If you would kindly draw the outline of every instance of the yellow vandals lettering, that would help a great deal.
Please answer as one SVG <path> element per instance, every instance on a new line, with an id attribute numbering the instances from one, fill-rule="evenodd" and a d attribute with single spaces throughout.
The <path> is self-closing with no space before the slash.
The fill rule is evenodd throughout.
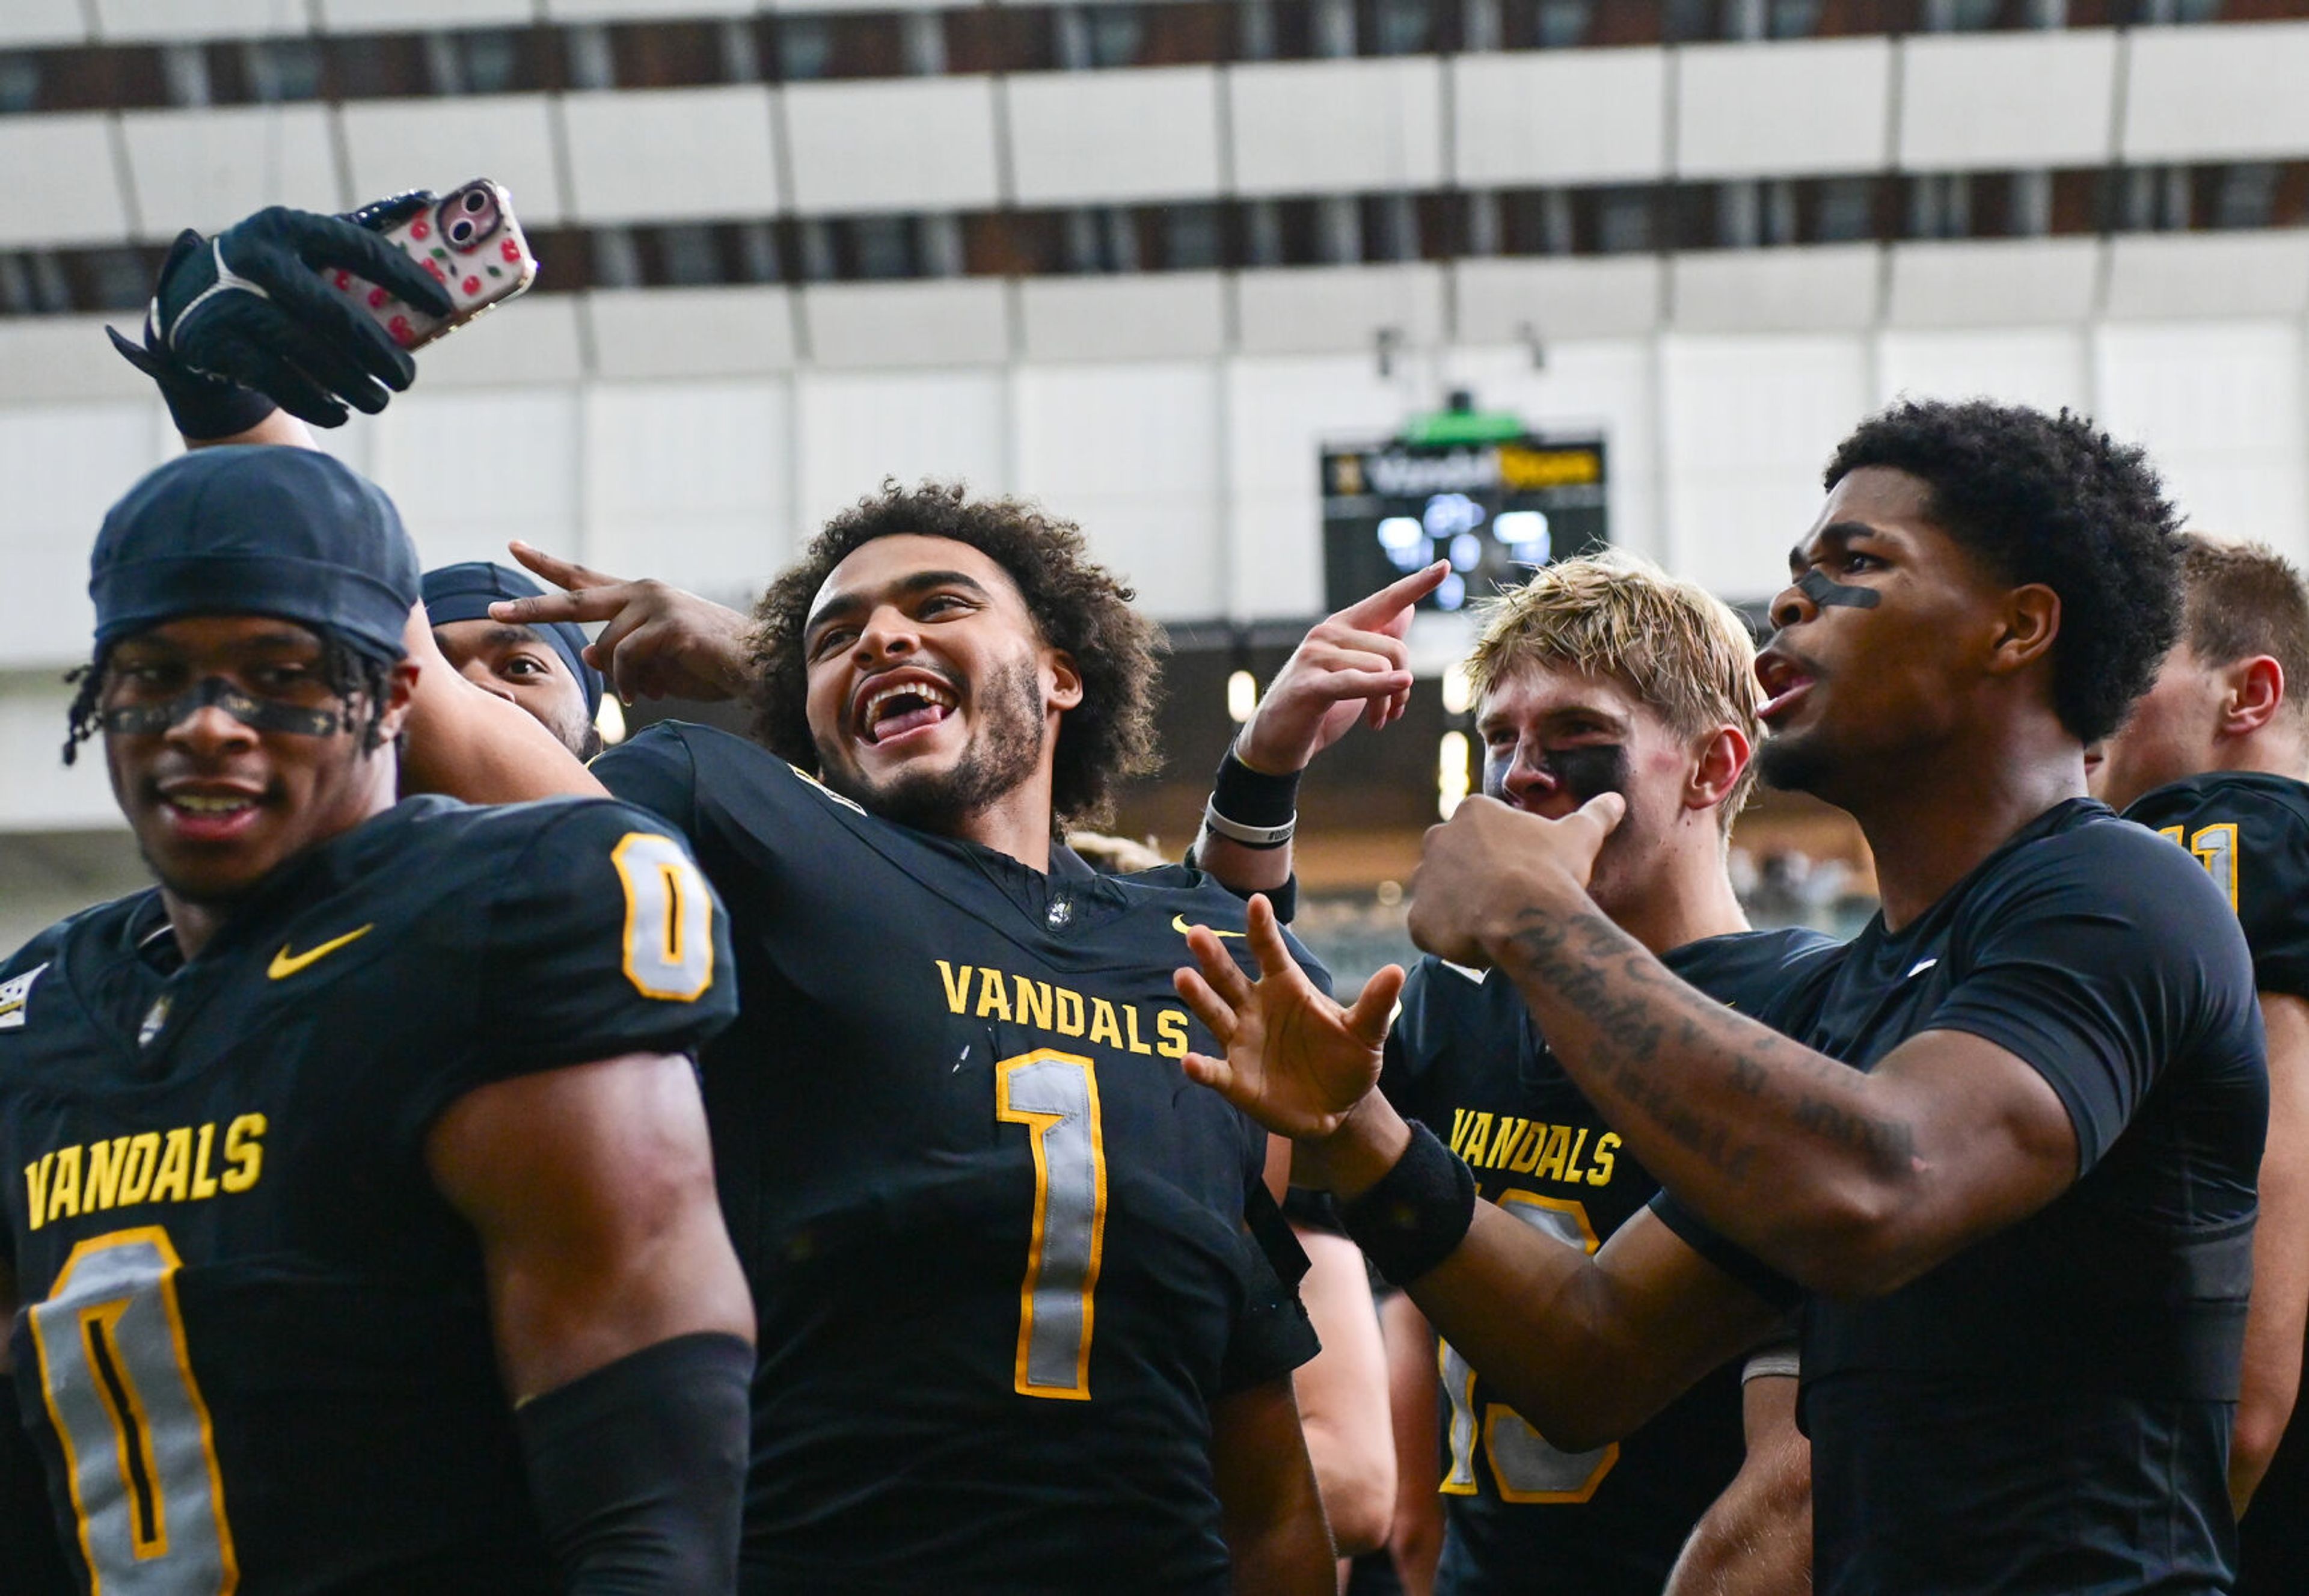
<path id="1" fill-rule="evenodd" d="M 1469 1124 L 1473 1117 L 1473 1111 L 1454 1107 L 1452 1131 L 1449 1145 L 1455 1155 L 1458 1154 L 1464 1143 Z"/>
<path id="2" fill-rule="evenodd" d="M 955 1016 L 1001 1021 L 1060 1037 L 1083 1038 L 1122 1053 L 1180 1060 L 1190 1051 L 1190 1020 L 1183 1007 L 1141 1003 L 1085 993 L 1054 981 L 989 967 L 933 959 L 947 1010 Z M 229 1126 L 223 1149 L 225 1160 L 231 1165 L 238 1144 Z M 229 1167 L 221 1177 L 225 1191 L 235 1190 Z M 203 1180 L 210 1166 L 204 1152 L 196 1161 Z M 255 1134 L 262 1134 L 261 1116 Z"/>
<path id="3" fill-rule="evenodd" d="M 48 1181 L 56 1157 L 52 1151 L 25 1167 L 29 1199 L 27 1208 L 28 1227 L 36 1230 L 45 1224 Z"/>
<path id="4" fill-rule="evenodd" d="M 1596 1152 L 1596 1165 L 1586 1176 L 1589 1184 L 1600 1186 L 1607 1184 L 1612 1178 L 1615 1164 L 1614 1149 L 1618 1148 L 1622 1139 L 1616 1133 L 1608 1132 L 1598 1137 Z"/>
<path id="5" fill-rule="evenodd" d="M 979 1018 L 998 1017 L 1007 1021 L 1012 1017 L 1006 985 L 999 971 L 982 970 L 979 984 L 979 999 L 975 1013 Z"/>
<path id="6" fill-rule="evenodd" d="M 1053 998 L 1050 983 L 1014 976 L 1016 985 L 1016 1018 L 1018 1024 L 1045 1030 L 1052 1029 Z"/>
<path id="7" fill-rule="evenodd" d="M 198 1138 L 189 1194 L 193 1200 L 203 1200 L 213 1197 L 219 1190 L 219 1182 L 209 1173 L 209 1168 L 215 1128 L 213 1122 L 203 1123 L 198 1129 Z"/>
<path id="8" fill-rule="evenodd" d="M 1515 1146 L 1507 1167 L 1514 1173 L 1529 1174 L 1534 1170 L 1544 1147 L 1547 1127 L 1541 1122 L 1530 1122 Z"/>
<path id="9" fill-rule="evenodd" d="M 1481 1151 L 1487 1144 L 1494 1115 L 1487 1112 L 1476 1112 L 1470 1116 L 1463 1131 L 1456 1124 L 1453 1150 L 1472 1164 L 1480 1161 Z"/>
<path id="10" fill-rule="evenodd" d="M 1119 1050 L 1124 1045 L 1113 1004 L 1104 998 L 1094 998 L 1089 1040 L 1094 1044 L 1103 1040 Z"/>
<path id="11" fill-rule="evenodd" d="M 143 1132 L 132 1137 L 125 1155 L 119 1196 L 120 1206 L 130 1206 L 144 1201 L 151 1188 L 160 1149 L 160 1135 L 157 1132 Z"/>
<path id="12" fill-rule="evenodd" d="M 224 1192 L 238 1193 L 254 1186 L 261 1175 L 263 1150 L 259 1141 L 268 1129 L 267 1117 L 259 1113 L 237 1116 L 228 1126 L 225 1142 L 225 1157 L 229 1167 L 219 1179 Z"/>
<path id="13" fill-rule="evenodd" d="M 1570 1141 L 1569 1128 L 1561 1125 L 1549 1126 L 1547 1143 L 1535 1167 L 1535 1174 L 1543 1178 L 1563 1179 L 1565 1164 Z"/>
<path id="14" fill-rule="evenodd" d="M 951 1012 L 960 1016 L 967 1012 L 968 996 L 973 967 L 966 965 L 961 967 L 958 972 L 944 959 L 936 960 Z"/>
<path id="15" fill-rule="evenodd" d="M 1158 1011 L 1156 1021 L 1158 1038 L 1156 1052 L 1163 1056 L 1173 1059 L 1182 1059 L 1189 1050 L 1187 1020 L 1183 1011 L 1173 1009 L 1165 1009 Z"/>
<path id="16" fill-rule="evenodd" d="M 1568 1182 L 1576 1183 L 1587 1177 L 1589 1172 L 1583 1168 L 1580 1160 L 1582 1149 L 1589 1134 L 1589 1127 L 1578 1127 L 1566 1161 L 1564 1179 Z"/>
<path id="17" fill-rule="evenodd" d="M 1488 1167 L 1500 1167 L 1505 1165 L 1515 1145 L 1530 1122 L 1513 1115 L 1506 1115 L 1501 1118 L 1483 1161 Z"/>
<path id="18" fill-rule="evenodd" d="M 62 1217 L 77 1217 L 81 1211 L 80 1184 L 82 1167 L 82 1148 L 77 1144 L 56 1149 L 55 1169 L 49 1183 L 48 1219 L 50 1223 Z"/>
<path id="19" fill-rule="evenodd" d="M 61 1219 L 87 1217 L 145 1202 L 204 1201 L 222 1193 L 243 1193 L 255 1184 L 261 1172 L 265 1116 L 242 1115 L 228 1123 L 222 1140 L 223 1168 L 214 1167 L 219 1125 L 214 1121 L 62 1146 L 25 1167 L 28 1228 L 35 1229 Z"/>
<path id="20" fill-rule="evenodd" d="M 89 1144 L 88 1167 L 83 1189 L 84 1205 L 91 1212 L 108 1210 L 116 1205 L 121 1174 L 130 1139 L 122 1135 L 108 1141 L 100 1141 Z"/>

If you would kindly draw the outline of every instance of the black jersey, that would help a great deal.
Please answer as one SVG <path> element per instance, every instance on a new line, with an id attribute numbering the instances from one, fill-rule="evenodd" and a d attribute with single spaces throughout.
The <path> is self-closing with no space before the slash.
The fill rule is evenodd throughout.
<path id="1" fill-rule="evenodd" d="M 2309 998 L 2309 784 L 2275 775 L 2240 772 L 2205 774 L 2157 788 L 2136 801 L 2124 815 L 2191 850 L 2238 913 L 2253 963 L 2255 984 L 2261 992 Z M 2240 1526 L 2239 1592 L 2245 1596 L 2297 1596 L 2309 1590 L 2309 1425 L 2296 1403 L 2294 1419 Z"/>
<path id="2" fill-rule="evenodd" d="M 1440 1345 L 1442 1479 L 1447 1531 L 1436 1588 L 1446 1596 L 1656 1596 L 1691 1526 L 1735 1474 L 1744 1455 L 1737 1366 L 1715 1372 L 1623 1442 L 1574 1454 L 1552 1447 L 1502 1401 L 1447 1342 Z M 1496 972 L 1470 972 L 1429 956 L 1414 968 L 1388 1041 L 1380 1089 L 1401 1113 L 1427 1123 L 1474 1167 L 1483 1196 L 1562 1241 L 1594 1251 L 1659 1190 L 1552 1055 L 1512 982 Z M 1791 964 L 1834 944 L 1810 931 L 1772 931 L 1708 938 L 1670 951 L 1665 961 L 1688 982 L 1736 1008 L 1751 1012 L 1782 986 Z"/>
<path id="3" fill-rule="evenodd" d="M 1801 1418 L 1812 1441 L 1816 1587 L 1826 1596 L 1898 1596 L 1904 1592 L 2211 1592 L 2229 1590 L 2235 1547 L 2225 1475 L 2239 1369 L 2267 1081 L 2250 959 L 2228 903 L 2187 856 L 2090 801 L 2075 800 L 2034 820 L 1909 925 L 1890 933 L 1880 916 L 1854 941 L 1812 966 L 1762 1018 L 1799 1040 L 1864 1070 L 1918 1032 L 1951 1029 L 1991 1040 L 2037 1070 L 2066 1107 L 2078 1141 L 2080 1178 L 2053 1203 L 1882 1297 L 1804 1304 Z M 1711 1258 L 1767 1292 L 1774 1277 L 1664 1196 L 1660 1214 Z"/>
<path id="4" fill-rule="evenodd" d="M 429 1178 L 423 1143 L 439 1113 L 487 1082 L 631 1052 L 688 1052 L 735 1013 L 726 932 L 705 882 L 662 823 L 615 802 L 562 801 L 491 810 L 416 798 L 294 859 L 270 876 L 193 961 L 179 959 L 157 890 L 96 908 L 52 927 L 0 967 L 0 1139 L 9 1253 L 22 1302 L 12 1346 L 18 1404 L 44 1455 L 60 1535 L 91 1592 L 550 1592 L 562 1587 L 535 1522 L 509 1403 L 497 1373 L 479 1243 Z"/>
<path id="5" fill-rule="evenodd" d="M 876 819 L 751 742 L 703 727 L 662 723 L 594 763 L 604 782 L 686 832 L 731 912 L 744 1008 L 702 1062 L 725 1210 L 757 1301 L 760 1356 L 745 1551 L 750 1589 L 821 1592 L 1224 1592 L 1229 1576 L 1208 1454 L 1209 1404 L 1223 1394 L 1284 1375 L 1314 1349 L 1302 1315 L 1244 1224 L 1264 1162 L 1265 1134 L 1180 1069 L 1188 1049 L 1213 1050 L 1171 987 L 1191 923 L 1241 935 L 1244 904 L 1183 866 L 1129 877 L 1043 875 L 998 852 Z"/>

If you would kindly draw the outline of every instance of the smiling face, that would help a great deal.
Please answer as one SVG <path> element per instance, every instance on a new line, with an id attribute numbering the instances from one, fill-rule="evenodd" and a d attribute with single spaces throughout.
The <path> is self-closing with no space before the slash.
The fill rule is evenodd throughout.
<path id="1" fill-rule="evenodd" d="M 452 667 L 468 681 L 523 709 L 550 731 L 575 756 L 584 759 L 599 750 L 599 740 L 587 713 L 584 690 L 559 652 L 530 627 L 506 624 L 484 618 L 435 625 L 433 638 Z"/>
<path id="2" fill-rule="evenodd" d="M 1476 725 L 1484 750 L 1483 792 L 1514 808 L 1560 820 L 1604 790 L 1621 792 L 1628 805 L 1624 819 L 1604 843 L 1590 880 L 1589 894 L 1606 913 L 1621 918 L 1643 898 L 1670 859 L 1661 844 L 1684 820 L 1691 807 L 1693 780 L 1709 738 L 1684 738 L 1617 679 L 1532 661 L 1513 667 L 1483 697 Z M 1718 834 L 1713 816 L 1705 819 L 1710 846 Z"/>
<path id="3" fill-rule="evenodd" d="M 996 560 L 968 544 L 945 538 L 897 533 L 866 542 L 835 568 L 817 592 L 802 635 L 809 724 L 826 784 L 876 813 L 925 829 L 953 834 L 965 819 L 1039 779 L 1047 792 L 1058 716 L 1081 701 L 1081 683 L 1066 655 L 1045 645 L 1017 587 Z"/>
<path id="4" fill-rule="evenodd" d="M 105 733 L 108 765 L 117 800 L 151 867 L 171 895 L 190 904 L 221 905 L 243 896 L 287 859 L 359 823 L 393 802 L 395 760 L 390 744 L 403 715 L 415 671 L 406 664 L 396 667 L 378 749 L 366 747 L 370 706 L 341 700 L 326 678 L 322 641 L 304 627 L 258 616 L 207 616 L 174 620 L 116 643 L 106 662 L 100 707 L 107 712 L 162 706 L 213 678 L 261 704 L 333 715 L 336 729 L 325 735 L 253 728 L 215 703 L 203 704 L 161 731 Z"/>
<path id="5" fill-rule="evenodd" d="M 1758 757 L 1764 780 L 1846 804 L 1855 791 L 1887 780 L 1911 784 L 1929 774 L 1918 762 L 1955 737 L 1978 707 L 1975 696 L 1992 676 L 1991 658 L 2006 635 L 2014 602 L 2042 603 L 2044 589 L 2011 589 L 1929 519 L 1930 491 L 1920 479 L 1884 466 L 1851 471 L 1831 491 L 1813 527 L 1791 555 L 1792 583 L 1774 600 L 1770 614 L 1778 630 L 1759 657 L 1756 670 L 1768 700 L 1760 713 L 1771 732 Z"/>

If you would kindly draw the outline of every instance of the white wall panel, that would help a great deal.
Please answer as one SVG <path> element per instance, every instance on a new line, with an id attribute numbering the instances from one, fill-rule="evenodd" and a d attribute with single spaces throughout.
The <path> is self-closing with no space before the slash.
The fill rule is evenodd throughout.
<path id="1" fill-rule="evenodd" d="M 88 26 L 79 0 L 13 0 L 0 10 L 0 43 L 28 46 L 76 43 L 88 38 Z"/>
<path id="2" fill-rule="evenodd" d="M 1225 346 L 1227 282 L 1216 272 L 1025 278 L 1017 286 L 1025 354 L 1028 360 L 1156 360 L 1219 355 Z"/>
<path id="3" fill-rule="evenodd" d="M 463 392 L 419 388 L 397 398 L 383 417 L 353 424 L 374 431 L 371 476 L 393 497 L 427 567 L 470 559 L 508 560 L 506 543 L 515 537 L 551 551 L 577 546 L 582 473 L 577 394 L 569 386 L 540 386 L 520 389 Z"/>
<path id="4" fill-rule="evenodd" d="M 1892 245 L 1886 320 L 1900 326 L 1981 326 L 2082 321 L 2092 313 L 2100 269 L 2100 245 L 2087 238 L 2020 240 L 1958 240 Z"/>
<path id="5" fill-rule="evenodd" d="M 1006 79 L 1011 169 L 1016 201 L 1024 204 L 1111 204 L 1213 195 L 1220 189 L 1218 74 L 1209 66 L 1015 75 Z"/>
<path id="6" fill-rule="evenodd" d="M 1680 51 L 1675 169 L 1691 177 L 1787 176 L 1815 172 L 1859 172 L 1885 163 L 1892 47 L 1885 39 L 1863 39 L 1697 46 Z"/>
<path id="7" fill-rule="evenodd" d="M 562 194 L 548 98 L 540 94 L 350 102 L 341 109 L 353 189 L 365 199 L 420 186 L 444 192 L 478 176 L 496 178 L 510 191 L 520 219 L 532 227 L 559 223 L 567 214 L 566 196 Z"/>
<path id="8" fill-rule="evenodd" d="M 1630 256 L 1578 259 L 1466 259 L 1454 265 L 1457 336 L 1461 342 L 1484 343 L 1536 336 L 1542 340 L 1610 336 L 1650 331 L 1659 319 L 1663 268 L 1657 256 Z"/>
<path id="9" fill-rule="evenodd" d="M 650 576 L 730 601 L 753 597 L 793 553 L 790 389 L 783 380 L 748 382 L 601 384 L 589 390 L 587 428 L 588 533 L 584 552 L 587 563 L 611 573 Z"/>
<path id="10" fill-rule="evenodd" d="M 1160 620 L 1202 619 L 1224 613 L 1225 555 L 1219 490 L 1217 370 L 1214 364 L 1165 362 L 1035 370 L 1021 376 L 1017 393 L 1018 490 L 1081 525 L 1095 557 L 1137 587 L 1140 609 Z"/>
<path id="11" fill-rule="evenodd" d="M 786 87 L 786 126 L 791 147 L 795 208 L 806 213 L 847 213 L 918 209 L 962 209 L 991 205 L 999 197 L 992 79 L 962 76 L 864 82 L 802 82 Z"/>
<path id="12" fill-rule="evenodd" d="M 1426 188 L 1441 181 L 1440 65 L 1433 56 L 1266 64 L 1234 67 L 1228 74 L 1235 188 L 1247 195 Z"/>
<path id="13" fill-rule="evenodd" d="M 722 376 L 783 370 L 794 364 L 793 315 L 791 290 L 750 286 L 598 291 L 587 297 L 595 375 L 610 379 L 692 376 Z"/>
<path id="14" fill-rule="evenodd" d="M 813 375 L 797 378 L 800 538 L 804 542 L 834 513 L 878 490 L 886 476 L 910 486 L 921 478 L 964 481 L 980 495 L 1007 491 L 1009 417 L 1005 377 L 992 371 Z"/>
<path id="15" fill-rule="evenodd" d="M 2299 324 L 2235 322 L 2217 326 L 2197 324 L 2107 326 L 2097 334 L 2102 387 L 2100 422 L 2147 447 L 2190 525 L 2214 532 L 2269 542 L 2298 560 L 2309 556 L 2309 464 L 2304 458 L 2303 348 Z"/>
<path id="16" fill-rule="evenodd" d="M 22 244 L 63 245 L 120 241 L 127 232 L 129 217 L 117 178 L 108 117 L 102 112 L 0 117 L 0 173 L 4 173 L 6 204 L 0 205 L 0 247 Z"/>
<path id="17" fill-rule="evenodd" d="M 2108 158 L 2118 45 L 2115 33 L 2102 30 L 1908 37 L 1904 42 L 1897 160 L 1907 169 L 1925 171 L 2098 165 Z"/>
<path id="18" fill-rule="evenodd" d="M 259 208 L 274 204 L 333 213 L 346 209 L 333 157 L 329 112 L 316 105 L 283 105 L 182 111 L 124 113 L 121 121 L 138 204 L 134 230 L 143 238 L 166 241 L 187 225 L 212 234 Z"/>
<path id="19" fill-rule="evenodd" d="M 1648 48 L 1467 54 L 1451 57 L 1454 161 L 1459 183 L 1476 187 L 1531 183 L 1602 182 L 1658 178 L 1666 171 L 1665 52 Z"/>
<path id="20" fill-rule="evenodd" d="M 307 19 L 303 0 L 91 0 L 99 37 L 108 39 L 154 39 L 238 38 L 307 31 Z"/>
<path id="21" fill-rule="evenodd" d="M 1674 325 L 1689 331 L 1794 331 L 1864 326 L 1877 317 L 1881 266 L 1881 254 L 1874 245 L 1842 245 L 1765 250 L 1724 250 L 1672 256 L 1671 299 Z"/>
<path id="22" fill-rule="evenodd" d="M 518 385 L 575 383 L 584 373 L 584 348 L 579 324 L 581 303 L 575 295 L 531 296 L 497 307 L 469 325 L 417 353 L 420 387 L 429 390 L 448 387 L 510 387 Z"/>
<path id="23" fill-rule="evenodd" d="M 61 402 L 101 398 L 141 399 L 157 406 L 151 384 L 112 350 L 104 330 L 108 322 L 134 338 L 143 318 L 139 311 L 124 311 L 92 317 L 0 317 L 0 405 Z"/>
<path id="24" fill-rule="evenodd" d="M 535 0 L 315 0 L 319 28 L 342 32 L 393 31 L 428 27 L 447 28 L 527 23 L 537 19 Z M 692 14 L 704 7 L 693 6 Z"/>
<path id="25" fill-rule="evenodd" d="M 1819 473 L 1835 447 L 1868 407 L 1865 345 L 1862 337 L 1680 338 L 1670 341 L 1663 361 L 1670 568 L 1730 599 L 1768 597 L 1786 582 L 1786 552 L 1813 521 L 1821 499 Z"/>
<path id="26" fill-rule="evenodd" d="M 2309 148 L 2309 98 L 2301 91 L 2309 76 L 2309 22 L 2132 30 L 2123 139 L 2124 160 L 2168 161 L 2298 155 Z"/>
<path id="27" fill-rule="evenodd" d="M 921 367 L 999 363 L 1008 355 L 1010 342 L 1004 286 L 999 280 L 982 279 L 815 285 L 801 291 L 811 359 L 827 367 Z"/>
<path id="28" fill-rule="evenodd" d="M 2087 414 L 2094 410 L 2087 334 L 2080 329 L 1959 330 L 1889 333 L 1880 338 L 1877 355 L 1878 390 L 1871 398 L 1879 406 L 1902 396 L 1960 400 L 1983 397 L 2056 412 L 2064 407 Z"/>
<path id="29" fill-rule="evenodd" d="M 2299 314 L 2309 306 L 2309 231 L 2288 230 L 2120 237 L 2112 240 L 2106 314 L 2120 320 L 2186 317 L 2230 317 Z"/>
<path id="30" fill-rule="evenodd" d="M 84 747 L 74 765 L 65 767 L 60 754 L 73 690 L 47 671 L 37 675 L 0 678 L 0 759 L 7 759 L 7 779 L 0 782 L 0 832 L 125 829 L 99 748 Z M 0 947 L 11 951 L 48 925 L 119 892 L 58 885 L 48 892 L 26 891 L 13 881 L 0 887 Z M 20 848 L 13 837 L 6 873 L 13 877 L 24 868 Z M 127 882 L 108 881 L 109 888 L 150 884 L 141 873 Z"/>
<path id="31" fill-rule="evenodd" d="M 0 586 L 10 597 L 9 623 L 0 629 L 0 667 L 71 664 L 88 657 L 94 615 L 86 595 L 89 557 L 105 513 L 140 477 L 163 459 L 160 434 L 149 400 L 0 408 L 0 481 L 8 484 L 9 509 L 0 519 Z"/>
<path id="32" fill-rule="evenodd" d="M 590 222 L 650 221 L 767 216 L 780 209 L 769 89 L 739 83 L 718 87 L 576 94 L 563 100 L 575 220 Z"/>
<path id="33" fill-rule="evenodd" d="M 1318 464 L 1319 448 L 1325 442 L 1393 437 L 1407 415 L 1433 404 L 1432 388 L 1407 373 L 1395 380 L 1380 379 L 1370 357 L 1240 360 L 1229 362 L 1227 410 L 1232 480 L 1231 586 L 1227 613 L 1235 619 L 1302 618 L 1322 612 L 1324 593 Z"/>
<path id="34" fill-rule="evenodd" d="M 1440 342 L 1442 333 L 1442 272 L 1437 265 L 1414 264 L 1270 270 L 1236 274 L 1241 350 L 1246 354 L 1306 353 L 1353 350 L 1374 351 L 1381 329 L 1394 329 L 1405 348 L 1418 348 Z"/>

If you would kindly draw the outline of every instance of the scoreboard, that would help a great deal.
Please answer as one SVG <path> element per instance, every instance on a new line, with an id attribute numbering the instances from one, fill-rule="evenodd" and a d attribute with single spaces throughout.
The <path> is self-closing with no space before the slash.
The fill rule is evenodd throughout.
<path id="1" fill-rule="evenodd" d="M 1608 546 L 1606 450 L 1601 437 L 1545 437 L 1526 432 L 1514 418 L 1457 410 L 1412 423 L 1402 438 L 1380 442 L 1325 446 L 1320 455 L 1327 606 L 1334 611 L 1439 558 L 1449 558 L 1452 571 L 1420 610 L 1453 612 L 1523 580 L 1529 568 Z"/>

